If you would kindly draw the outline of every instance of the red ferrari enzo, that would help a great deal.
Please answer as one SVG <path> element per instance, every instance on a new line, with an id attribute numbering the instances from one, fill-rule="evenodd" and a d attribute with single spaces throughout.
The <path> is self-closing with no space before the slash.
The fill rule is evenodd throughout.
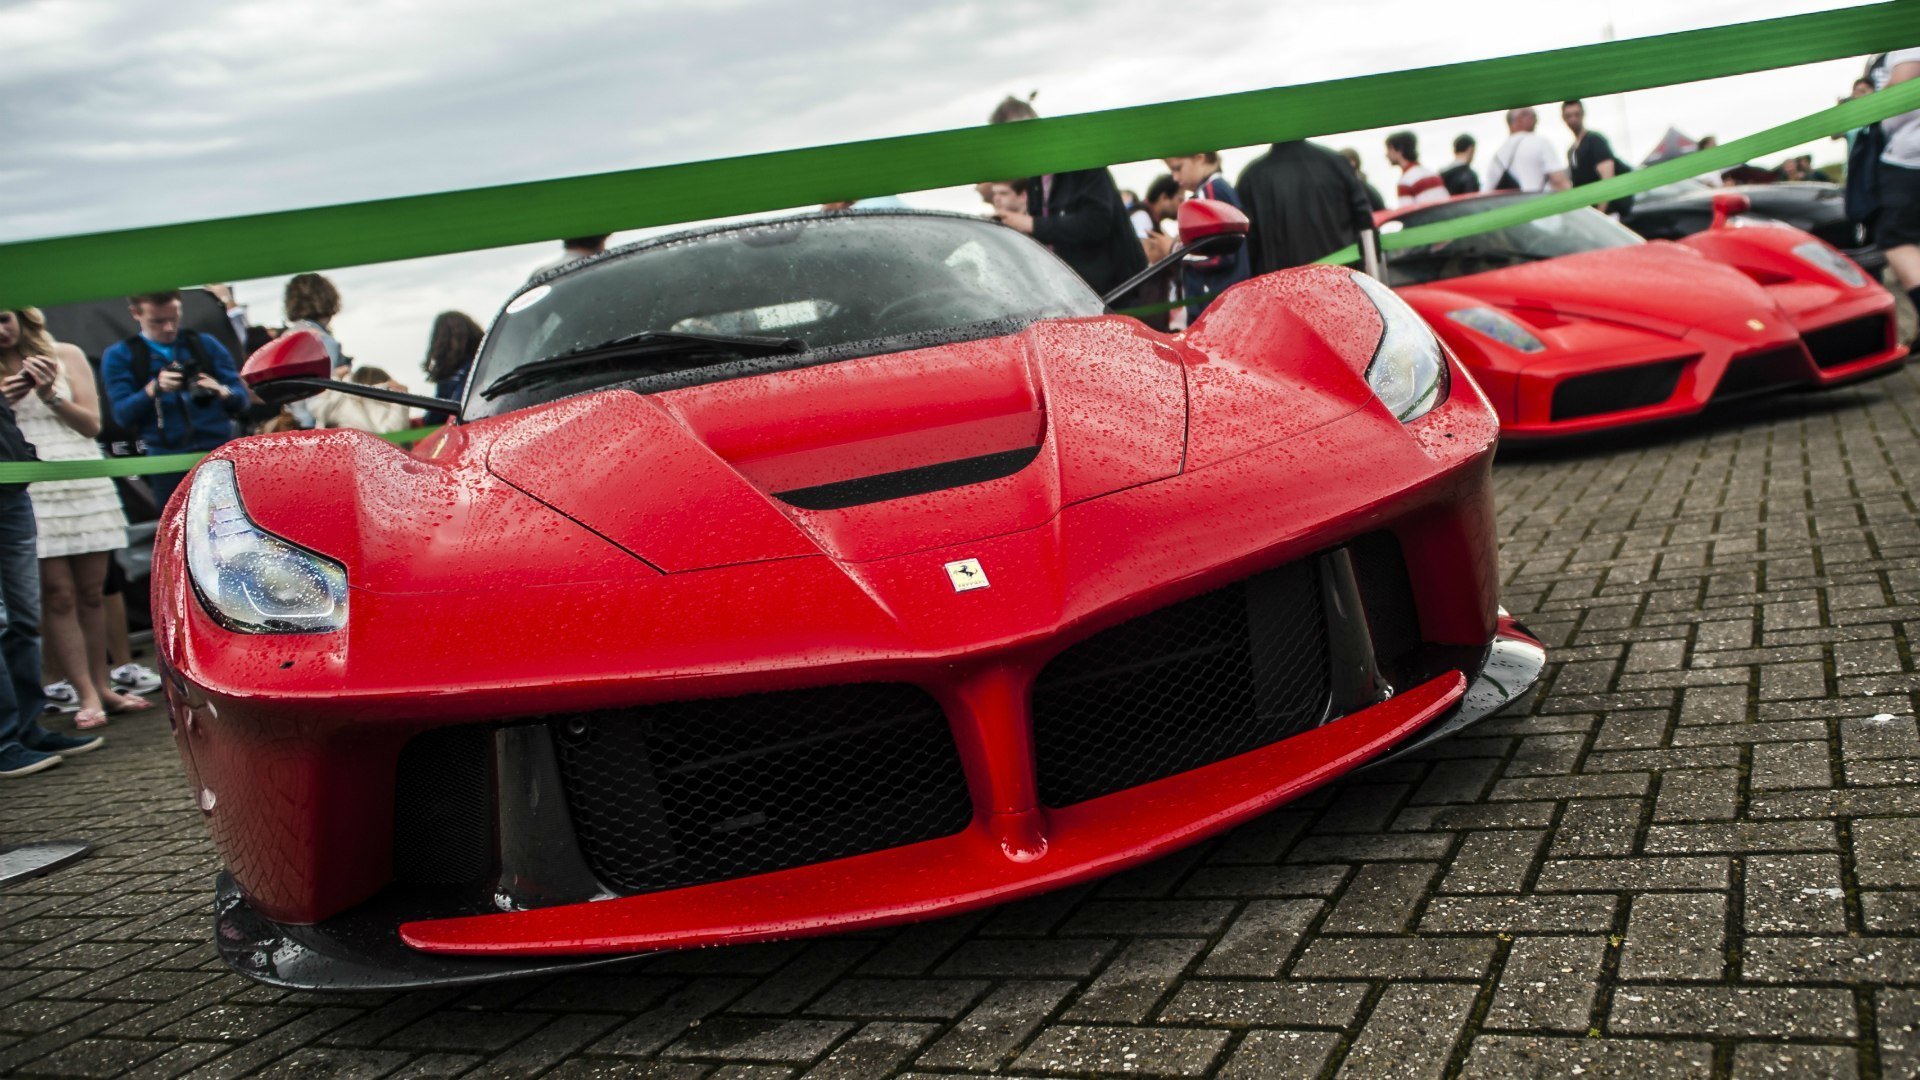
<path id="1" fill-rule="evenodd" d="M 1713 228 L 1675 241 L 1646 241 L 1599 212 L 1586 209 L 1446 242 L 1397 250 L 1388 256 L 1388 281 L 1437 331 L 1495 406 L 1507 439 L 1576 434 L 1689 415 L 1727 399 L 1791 388 L 1821 389 L 1889 373 L 1902 366 L 1908 351 L 1897 341 L 1893 297 L 1846 256 L 1819 239 L 1784 224 L 1746 216 L 1744 196 L 1717 195 Z M 1530 195 L 1474 196 L 1376 215 L 1380 222 L 1416 226 L 1478 213 Z"/>
<path id="2" fill-rule="evenodd" d="M 410 452 L 351 429 L 244 438 L 209 455 L 167 510 L 155 549 L 157 639 L 182 761 L 224 859 L 214 930 L 229 963 L 266 983 L 307 987 L 388 987 L 459 982 L 608 962 L 646 951 L 817 934 L 958 912 L 1108 874 L 1219 832 L 1354 769 L 1489 715 L 1535 682 L 1545 655 L 1499 608 L 1489 466 L 1498 430 L 1493 411 L 1416 314 L 1373 279 L 1318 266 L 1241 283 L 1181 337 L 1118 315 L 1046 249 L 1010 230 L 967 216 L 851 212 L 716 227 L 648 240 L 549 273 L 516 293 L 492 325 L 461 403 L 405 398 L 460 417 Z M 317 340 L 295 333 L 252 356 L 246 376 L 270 400 L 328 390 L 394 397 L 393 391 L 333 383 Z M 1246 220 L 1220 204 L 1189 203 L 1180 216 L 1187 253 L 1240 242 Z"/>

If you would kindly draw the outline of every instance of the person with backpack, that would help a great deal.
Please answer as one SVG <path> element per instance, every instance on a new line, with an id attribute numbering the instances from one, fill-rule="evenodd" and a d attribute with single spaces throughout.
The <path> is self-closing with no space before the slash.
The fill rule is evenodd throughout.
<path id="1" fill-rule="evenodd" d="M 1571 184 L 1577 187 L 1630 172 L 1631 168 L 1617 159 L 1607 139 L 1599 133 L 1586 129 L 1584 122 L 1584 105 L 1579 99 L 1563 102 L 1561 115 L 1574 140 L 1567 153 L 1568 171 Z M 1629 211 L 1633 201 L 1631 195 L 1601 205 L 1597 208 L 1618 217 Z"/>
<path id="2" fill-rule="evenodd" d="M 1510 136 L 1494 154 L 1483 182 L 1483 191 L 1518 191 L 1528 193 L 1567 190 L 1571 185 L 1567 171 L 1559 166 L 1558 157 L 1544 136 L 1536 133 L 1537 115 L 1530 106 L 1510 110 L 1505 116 Z"/>
<path id="3" fill-rule="evenodd" d="M 101 358 L 101 372 L 115 421 L 139 433 L 143 453 L 150 456 L 209 451 L 234 438 L 234 419 L 247 409 L 251 400 L 233 359 L 219 341 L 181 326 L 181 297 L 178 289 L 129 297 L 129 308 L 141 332 L 108 348 Z M 147 476 L 156 501 L 163 507 L 185 474 L 173 473 Z"/>

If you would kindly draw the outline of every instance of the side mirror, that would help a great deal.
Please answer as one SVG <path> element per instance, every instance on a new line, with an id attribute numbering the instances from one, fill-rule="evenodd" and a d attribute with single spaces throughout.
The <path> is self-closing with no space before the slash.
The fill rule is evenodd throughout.
<path id="1" fill-rule="evenodd" d="M 1250 229 L 1249 219 L 1241 210 L 1225 202 L 1207 199 L 1189 199 L 1179 206 L 1177 220 L 1180 244 L 1184 247 L 1197 250 L 1204 242 L 1212 252 L 1233 250 L 1244 240 Z M 1229 246 L 1219 247 L 1212 243 L 1224 237 L 1232 242 Z"/>
<path id="2" fill-rule="evenodd" d="M 315 395 L 325 389 L 308 384 L 276 385 L 289 380 L 326 380 L 333 374 L 331 358 L 321 338 L 309 329 L 284 334 L 255 351 L 247 360 L 240 373 L 243 381 L 270 404 L 281 404 Z"/>
<path id="3" fill-rule="evenodd" d="M 1729 192 L 1721 192 L 1713 195 L 1711 201 L 1713 212 L 1711 228 L 1723 228 L 1731 217 L 1749 212 L 1751 208 L 1751 199 L 1746 195 Z"/>
<path id="4" fill-rule="evenodd" d="M 1210 256 L 1227 254 L 1239 249 L 1244 243 L 1250 227 L 1249 219 L 1243 212 L 1229 204 L 1217 200 L 1189 199 L 1181 204 L 1178 211 L 1179 244 L 1167 255 L 1105 294 L 1103 301 L 1110 306 L 1128 296 L 1144 282 L 1166 271 L 1190 256 Z"/>

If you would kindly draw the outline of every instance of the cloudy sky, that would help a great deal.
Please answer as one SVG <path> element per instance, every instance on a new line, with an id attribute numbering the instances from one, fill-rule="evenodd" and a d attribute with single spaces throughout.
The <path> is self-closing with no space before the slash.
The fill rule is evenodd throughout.
<path id="1" fill-rule="evenodd" d="M 1036 91 L 1043 114 L 1057 115 L 1598 42 L 1846 6 L 1817 0 L 1612 0 L 1574 4 L 1518 0 L 1212 0 L 1204 14 L 1156 0 L 1066 0 L 1021 6 L 962 0 L 714 1 L 706 4 L 392 0 L 173 0 L 163 16 L 134 0 L 0 0 L 0 241 L 571 175 L 977 124 L 1003 94 Z M 558 251 L 556 243 L 329 271 L 347 302 L 334 328 L 350 354 L 418 384 L 428 325 L 439 310 L 463 309 L 485 323 L 528 270 Z M 1861 68 L 1850 60 L 1589 101 L 1589 122 L 1636 162 L 1671 124 L 1692 135 L 1740 136 L 1832 104 Z M 1429 162 L 1444 164 L 1453 135 L 1472 131 L 1486 156 L 1505 134 L 1497 116 L 1476 116 L 1415 126 Z M 1325 143 L 1360 148 L 1371 180 L 1388 190 L 1392 175 L 1375 131 L 1330 135 Z M 281 279 L 238 283 L 258 322 L 278 323 Z M 978 210 L 969 189 L 909 194 L 914 206 Z M 1157 162 L 1117 164 L 1116 177 L 1136 191 L 1162 170 Z M 1228 151 L 1229 177 L 1259 152 Z M 1549 111 L 1541 129 L 1560 144 L 1566 133 Z M 1833 143 L 1808 147 L 1821 162 L 1840 156 Z"/>

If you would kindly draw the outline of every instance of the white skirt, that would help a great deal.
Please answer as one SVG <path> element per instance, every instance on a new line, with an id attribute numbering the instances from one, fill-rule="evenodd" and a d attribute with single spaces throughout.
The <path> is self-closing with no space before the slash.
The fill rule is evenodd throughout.
<path id="1" fill-rule="evenodd" d="M 43 559 L 95 552 L 115 551 L 127 545 L 127 522 L 114 482 L 106 477 L 75 480 L 37 482 L 29 486 L 38 533 L 38 557 Z"/>

